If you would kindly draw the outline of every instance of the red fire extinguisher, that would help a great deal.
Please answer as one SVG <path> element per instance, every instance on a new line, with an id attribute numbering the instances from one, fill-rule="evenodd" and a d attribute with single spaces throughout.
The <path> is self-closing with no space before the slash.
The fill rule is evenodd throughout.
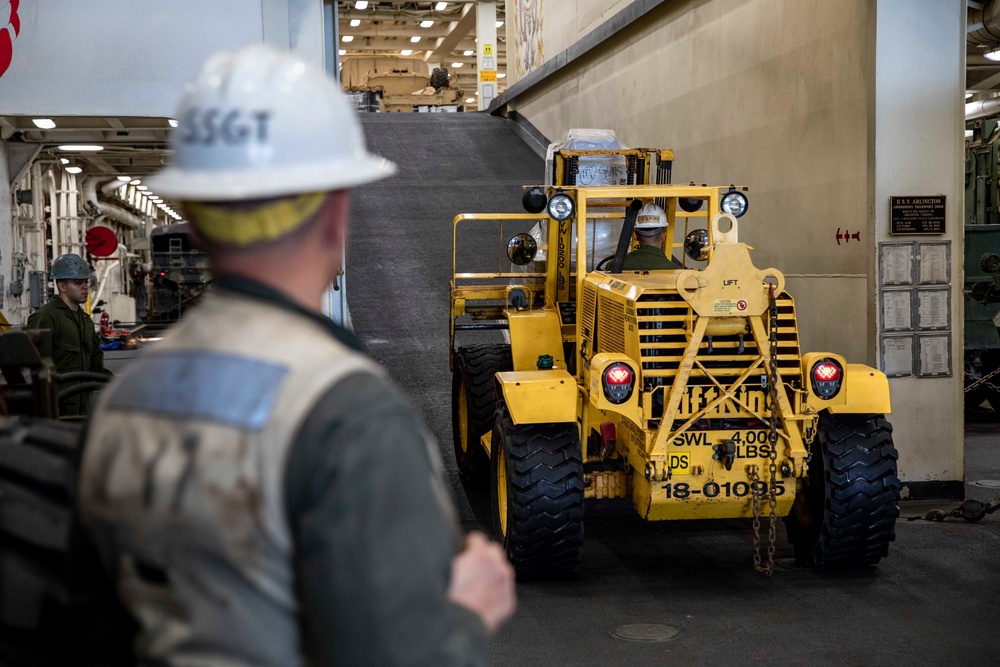
<path id="1" fill-rule="evenodd" d="M 108 312 L 102 312 L 100 319 L 100 326 L 103 333 L 107 333 L 110 328 L 110 320 Z"/>

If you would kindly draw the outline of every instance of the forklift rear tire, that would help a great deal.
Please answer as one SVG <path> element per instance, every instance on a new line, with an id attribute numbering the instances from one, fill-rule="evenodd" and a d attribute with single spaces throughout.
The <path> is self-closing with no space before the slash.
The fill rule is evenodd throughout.
<path id="1" fill-rule="evenodd" d="M 491 450 L 492 510 L 495 533 L 519 576 L 549 576 L 570 574 L 576 569 L 583 541 L 584 488 L 582 454 L 576 423 L 513 424 L 505 406 L 501 405 L 493 428 Z"/>
<path id="2" fill-rule="evenodd" d="M 513 369 L 510 345 L 477 345 L 460 348 L 456 353 L 453 376 L 452 399 L 452 422 L 455 457 L 460 474 L 467 481 L 485 484 L 489 462 L 485 451 L 480 445 L 480 437 L 491 430 L 496 412 L 497 398 L 494 376 L 498 372 L 509 371 Z"/>
<path id="3" fill-rule="evenodd" d="M 789 540 L 794 548 L 797 561 L 804 564 L 829 568 L 874 565 L 888 554 L 889 543 L 895 539 L 894 526 L 899 513 L 898 500 L 900 485 L 897 474 L 897 452 L 892 443 L 892 427 L 883 415 L 865 414 L 822 414 L 820 418 L 807 480 L 785 522 Z"/>

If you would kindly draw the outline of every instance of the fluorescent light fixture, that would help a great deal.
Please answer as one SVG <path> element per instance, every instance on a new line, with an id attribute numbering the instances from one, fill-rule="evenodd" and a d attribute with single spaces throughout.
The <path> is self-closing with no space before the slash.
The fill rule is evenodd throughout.
<path id="1" fill-rule="evenodd" d="M 174 128 L 178 127 L 179 123 L 179 121 L 175 119 L 168 119 L 168 123 L 170 127 Z"/>
<path id="2" fill-rule="evenodd" d="M 146 191 L 148 190 L 148 186 L 143 185 L 139 185 L 136 189 L 140 191 Z"/>
<path id="3" fill-rule="evenodd" d="M 1000 50 L 996 50 L 983 54 L 985 58 L 992 61 L 1000 61 Z"/>
<path id="4" fill-rule="evenodd" d="M 413 51 L 409 49 L 405 49 L 400 51 L 401 56 L 408 56 L 412 55 Z"/>
<path id="5" fill-rule="evenodd" d="M 353 41 L 354 37 L 350 35 L 346 35 L 342 36 L 342 41 L 346 43 L 349 43 Z"/>
<path id="6" fill-rule="evenodd" d="M 410 42 L 413 43 L 417 43 L 421 40 L 420 36 L 413 36 L 410 38 Z"/>
<path id="7" fill-rule="evenodd" d="M 425 20 L 420 22 L 420 24 L 419 24 L 421 28 L 428 28 L 432 26 L 433 26 L 434 22 L 433 20 Z"/>
<path id="8" fill-rule="evenodd" d="M 453 63 L 450 65 L 456 69 L 457 69 L 466 63 Z"/>
<path id="9" fill-rule="evenodd" d="M 502 27 L 504 23 L 503 21 L 496 21 L 495 27 L 498 28 Z"/>
<path id="10" fill-rule="evenodd" d="M 973 92 L 966 92 L 965 95 L 965 99 L 967 100 L 973 96 Z"/>
<path id="11" fill-rule="evenodd" d="M 125 175 L 121 175 L 117 177 L 117 180 L 125 182 L 129 182 L 133 179 L 129 176 Z"/>
<path id="12" fill-rule="evenodd" d="M 58 145 L 58 149 L 64 151 L 101 151 L 105 147 L 97 145 L 75 144 Z"/>
<path id="13" fill-rule="evenodd" d="M 472 50 L 466 50 L 463 52 L 463 56 L 467 56 L 466 57 L 474 55 L 474 51 Z"/>
<path id="14" fill-rule="evenodd" d="M 46 118 L 37 118 L 32 120 L 36 127 L 40 129 L 53 129 L 56 127 L 56 123 L 52 119 Z"/>
<path id="15" fill-rule="evenodd" d="M 343 49 L 340 49 L 338 52 L 340 56 L 342 56 L 346 55 L 347 51 Z"/>
<path id="16" fill-rule="evenodd" d="M 502 79 L 506 77 L 506 74 L 502 72 L 498 72 L 497 74 L 497 78 L 500 79 Z"/>
<path id="17" fill-rule="evenodd" d="M 350 22 L 350 27 L 359 27 L 361 22 L 360 19 L 352 19 Z"/>
<path id="18" fill-rule="evenodd" d="M 139 179 L 134 179 L 129 182 L 130 185 L 137 185 L 141 184 L 141 180 Z"/>
<path id="19" fill-rule="evenodd" d="M 476 101 L 474 97 L 470 97 L 465 100 L 466 103 L 469 104 L 473 103 Z"/>
<path id="20" fill-rule="evenodd" d="M 369 4 L 368 0 L 358 0 L 355 4 L 355 9 L 359 10 L 363 10 L 367 9 Z"/>
<path id="21" fill-rule="evenodd" d="M 442 11 L 446 9 L 449 3 L 445 2 L 437 2 L 435 5 L 434 9 L 437 11 Z"/>
<path id="22" fill-rule="evenodd" d="M 68 165 L 70 161 L 68 159 L 64 158 L 60 158 L 61 164 L 66 165 L 67 163 Z"/>
<path id="23" fill-rule="evenodd" d="M 973 135 L 973 130 L 965 130 L 965 138 L 971 138 Z"/>
<path id="24" fill-rule="evenodd" d="M 82 168 L 77 166 L 70 166 L 65 168 L 65 172 L 72 174 L 78 174 L 82 172 Z"/>

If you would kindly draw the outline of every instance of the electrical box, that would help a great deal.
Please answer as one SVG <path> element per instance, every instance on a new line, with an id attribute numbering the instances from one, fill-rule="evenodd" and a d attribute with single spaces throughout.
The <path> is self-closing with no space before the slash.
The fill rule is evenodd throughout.
<path id="1" fill-rule="evenodd" d="M 29 283 L 30 305 L 31 309 L 39 308 L 46 302 L 47 292 L 47 282 L 45 272 L 34 271 L 29 273 Z"/>

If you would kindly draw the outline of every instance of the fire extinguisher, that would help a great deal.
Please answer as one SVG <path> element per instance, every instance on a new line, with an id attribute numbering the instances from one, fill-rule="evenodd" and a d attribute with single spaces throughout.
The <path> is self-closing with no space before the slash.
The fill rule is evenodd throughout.
<path id="1" fill-rule="evenodd" d="M 100 325 L 102 332 L 107 333 L 110 328 L 110 320 L 108 312 L 102 312 L 100 319 Z"/>

